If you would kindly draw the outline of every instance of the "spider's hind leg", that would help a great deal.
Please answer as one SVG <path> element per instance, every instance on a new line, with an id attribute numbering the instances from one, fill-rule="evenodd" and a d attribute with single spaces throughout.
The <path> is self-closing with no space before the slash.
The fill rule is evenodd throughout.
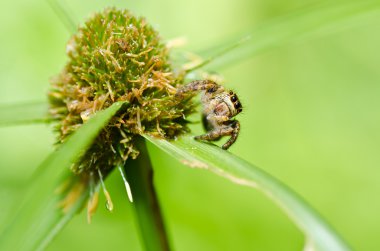
<path id="1" fill-rule="evenodd" d="M 216 91 L 219 87 L 220 89 L 220 85 L 219 85 L 213 81 L 209 80 L 195 80 L 197 81 L 193 81 L 185 85 L 180 87 L 177 91 L 176 96 L 179 97 L 183 95 L 185 93 L 198 91 L 205 90 L 212 92 Z"/>

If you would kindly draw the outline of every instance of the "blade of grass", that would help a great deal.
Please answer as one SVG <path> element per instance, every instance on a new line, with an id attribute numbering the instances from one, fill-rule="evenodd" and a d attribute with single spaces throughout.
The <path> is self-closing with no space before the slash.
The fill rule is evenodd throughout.
<path id="1" fill-rule="evenodd" d="M 53 197 L 51 201 L 54 203 L 48 203 L 53 206 L 44 208 L 44 213 L 39 214 L 44 218 L 47 223 L 42 229 L 45 229 L 46 234 L 41 234 L 40 239 L 36 242 L 36 246 L 35 250 L 45 250 L 49 244 L 54 238 L 64 227 L 74 216 L 75 214 L 79 213 L 84 206 L 86 202 L 89 197 L 90 191 L 89 189 L 85 189 L 79 197 L 66 213 L 61 212 L 57 212 L 57 206 L 60 201 L 59 200 L 58 196 Z M 47 221 L 46 216 L 50 216 Z M 38 238 L 33 237 L 34 240 Z"/>
<path id="2" fill-rule="evenodd" d="M 340 30 L 359 25 L 367 16 L 371 15 L 377 19 L 380 9 L 380 1 L 352 1 L 340 3 L 329 3 L 317 7 L 305 9 L 288 14 L 267 22 L 245 35 L 240 35 L 234 39 L 223 40 L 222 44 L 209 48 L 198 53 L 201 57 L 205 58 L 202 62 L 187 70 L 189 72 L 204 67 L 208 69 L 219 69 L 230 66 L 250 58 L 264 51 L 294 42 L 309 40 L 328 33 L 336 32 Z"/>
<path id="3" fill-rule="evenodd" d="M 130 184 L 134 199 L 133 205 L 136 217 L 135 218 L 140 230 L 140 234 L 145 250 L 154 251 L 166 251 L 170 250 L 169 241 L 165 229 L 163 217 L 160 208 L 158 199 L 154 188 L 153 179 L 153 171 L 150 159 L 144 138 L 140 137 L 136 143 L 140 152 L 140 154 L 138 158 L 134 160 L 129 160 L 124 167 L 128 180 Z"/>
<path id="4" fill-rule="evenodd" d="M 74 34 L 76 32 L 77 28 L 76 22 L 74 20 L 76 19 L 73 17 L 73 13 L 72 11 L 68 9 L 68 6 L 66 2 L 60 4 L 58 0 L 47 0 L 47 1 L 51 8 L 70 33 L 70 34 Z"/>
<path id="5" fill-rule="evenodd" d="M 20 198 L 21 204 L 20 208 L 16 213 L 0 236 L 0 250 L 34 250 L 46 246 L 53 237 L 63 226 L 77 211 L 76 209 L 81 208 L 84 198 L 80 197 L 72 208 L 65 215 L 58 207 L 60 196 L 54 193 L 58 185 L 59 181 L 69 174 L 69 167 L 91 144 L 101 130 L 119 109 L 124 104 L 119 102 L 106 109 L 97 113 L 86 123 L 82 126 L 64 143 L 54 152 L 48 156 L 46 160 L 38 167 L 31 179 L 23 198 Z M 84 193 L 86 198 L 88 194 L 85 189 Z"/>
<path id="6" fill-rule="evenodd" d="M 183 137 L 175 141 L 168 141 L 159 139 L 145 135 L 144 137 L 160 149 L 166 152 L 182 163 L 191 167 L 206 169 L 224 177 L 240 185 L 250 186 L 262 192 L 269 198 L 279 205 L 279 206 L 293 221 L 303 232 L 309 245 L 313 244 L 317 250 L 324 251 L 342 251 L 351 250 L 348 245 L 341 238 L 322 218 L 319 214 L 298 195 L 284 184 L 259 168 L 247 162 L 220 148 L 210 144 L 198 142 L 189 136 Z"/>
<path id="7" fill-rule="evenodd" d="M 0 126 L 7 126 L 23 124 L 41 123 L 45 123 L 49 122 L 48 113 L 48 102 L 29 102 L 31 103 L 9 104 L 4 104 L 0 105 Z"/>

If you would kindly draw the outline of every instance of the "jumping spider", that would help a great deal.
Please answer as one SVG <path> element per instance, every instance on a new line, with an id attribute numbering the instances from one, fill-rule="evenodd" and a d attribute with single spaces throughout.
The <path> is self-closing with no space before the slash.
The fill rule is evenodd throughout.
<path id="1" fill-rule="evenodd" d="M 240 123 L 232 118 L 242 111 L 242 106 L 238 99 L 237 95 L 232 91 L 225 90 L 224 87 L 210 80 L 197 80 L 189 83 L 178 89 L 176 96 L 180 97 L 183 93 L 199 91 L 204 91 L 201 100 L 203 107 L 202 121 L 204 127 L 208 133 L 195 137 L 196 140 L 214 141 L 219 139 L 223 136 L 232 136 L 222 147 L 222 149 L 227 150 L 237 139 L 240 129 Z"/>

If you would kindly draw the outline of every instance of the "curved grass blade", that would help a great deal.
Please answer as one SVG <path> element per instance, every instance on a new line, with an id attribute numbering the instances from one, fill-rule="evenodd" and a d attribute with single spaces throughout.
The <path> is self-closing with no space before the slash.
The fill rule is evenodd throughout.
<path id="1" fill-rule="evenodd" d="M 210 144 L 195 141 L 191 136 L 183 137 L 175 141 L 170 141 L 158 139 L 147 135 L 143 135 L 146 139 L 184 164 L 194 168 L 202 168 L 213 172 L 224 177 L 238 184 L 252 187 L 259 190 L 276 203 L 293 221 L 305 235 L 308 247 L 313 246 L 318 250 L 323 251 L 346 251 L 351 249 L 331 227 L 322 219 L 320 215 L 297 194 L 284 184 L 259 168 L 247 162 L 220 148 Z"/>
<path id="2" fill-rule="evenodd" d="M 76 32 L 77 28 L 76 22 L 72 11 L 68 9 L 67 4 L 68 3 L 61 3 L 60 4 L 58 0 L 47 0 L 47 1 L 51 8 L 70 33 L 70 34 L 74 34 Z"/>
<path id="3" fill-rule="evenodd" d="M 102 129 L 123 104 L 119 102 L 106 109 L 97 113 L 86 123 L 82 126 L 64 143 L 41 164 L 32 177 L 30 184 L 28 185 L 23 198 L 20 198 L 21 206 L 0 236 L 0 250 L 31 250 L 42 249 L 82 206 L 89 193 L 85 187 L 76 203 L 65 214 L 57 207 L 61 197 L 54 192 L 62 179 L 69 175 L 69 167 L 91 144 Z"/>
<path id="4" fill-rule="evenodd" d="M 197 54 L 206 59 L 186 71 L 189 72 L 203 67 L 215 69 L 219 69 L 230 66 L 250 58 L 264 51 L 293 42 L 298 42 L 312 39 L 316 37 L 351 27 L 359 25 L 361 21 L 368 21 L 364 18 L 371 15 L 375 18 L 379 17 L 380 5 L 380 1 L 352 1 L 348 2 L 344 1 L 340 3 L 327 4 L 316 7 L 300 10 L 274 19 L 263 24 L 247 34 L 241 35 L 234 39 L 212 47 Z"/>
<path id="5" fill-rule="evenodd" d="M 31 102 L 30 103 L 10 104 L 4 104 L 0 105 L 0 126 L 7 126 L 24 124 L 41 123 L 46 123 L 50 121 L 48 117 L 48 102 Z"/>

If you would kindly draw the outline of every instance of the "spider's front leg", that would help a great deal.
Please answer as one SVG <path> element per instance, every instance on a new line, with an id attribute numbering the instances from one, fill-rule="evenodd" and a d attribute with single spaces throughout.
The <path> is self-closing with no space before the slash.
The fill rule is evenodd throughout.
<path id="1" fill-rule="evenodd" d="M 193 137 L 197 140 L 214 141 L 218 139 L 223 136 L 231 135 L 233 128 L 228 126 L 223 126 L 225 127 L 219 127 L 214 129 L 210 131 L 205 134 Z"/>
<path id="2" fill-rule="evenodd" d="M 216 128 L 212 130 L 205 134 L 198 136 L 195 137 L 196 140 L 214 141 L 216 140 L 223 136 L 231 136 L 231 137 L 222 147 L 222 149 L 227 150 L 236 140 L 238 136 L 240 129 L 240 123 L 236 120 L 231 122 L 231 124 L 225 126 L 219 127 Z"/>
<path id="3" fill-rule="evenodd" d="M 232 130 L 231 135 L 230 133 L 231 137 L 222 147 L 222 149 L 227 150 L 236 140 L 239 134 L 240 130 L 240 123 L 236 120 L 234 120 L 230 126 L 231 126 Z"/>

